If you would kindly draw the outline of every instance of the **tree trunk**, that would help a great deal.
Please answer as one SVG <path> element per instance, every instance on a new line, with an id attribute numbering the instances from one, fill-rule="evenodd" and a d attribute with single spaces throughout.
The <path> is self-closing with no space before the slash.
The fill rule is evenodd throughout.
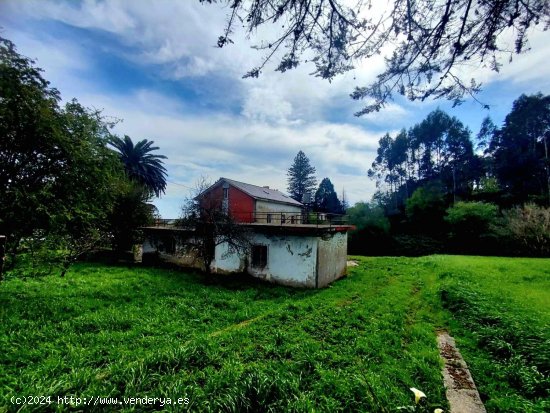
<path id="1" fill-rule="evenodd" d="M 64 277 L 70 266 L 76 261 L 76 257 L 68 257 L 63 263 L 62 271 L 60 275 L 60 277 Z"/>

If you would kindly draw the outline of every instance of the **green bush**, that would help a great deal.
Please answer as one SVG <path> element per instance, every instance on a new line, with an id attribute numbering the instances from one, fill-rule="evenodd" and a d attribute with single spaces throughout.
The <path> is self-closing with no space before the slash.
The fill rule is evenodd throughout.
<path id="1" fill-rule="evenodd" d="M 504 212 L 506 229 L 513 238 L 525 248 L 527 253 L 543 256 L 550 256 L 550 208 L 546 207 L 542 207 L 535 204 L 526 204 L 522 207 L 518 207 Z"/>
<path id="2" fill-rule="evenodd" d="M 458 202 L 446 210 L 445 221 L 449 224 L 450 228 L 451 247 L 456 251 L 465 252 L 469 252 L 474 251 L 479 253 L 485 252 L 489 249 L 489 245 L 482 245 L 488 243 L 495 244 L 495 234 L 494 230 L 498 219 L 498 207 L 493 204 L 482 202 Z"/>
<path id="3" fill-rule="evenodd" d="M 390 239 L 389 235 L 390 227 L 390 223 L 381 207 L 367 203 L 360 202 L 347 210 L 347 216 L 348 222 L 357 228 L 350 232 L 349 241 L 349 250 L 351 254 L 374 255 L 387 255 L 390 250 Z"/>
<path id="4" fill-rule="evenodd" d="M 411 227 L 416 233 L 423 234 L 441 234 L 444 229 L 444 223 L 443 218 L 445 210 L 445 203 L 444 194 L 439 182 L 433 182 L 415 190 L 406 203 L 406 214 Z"/>

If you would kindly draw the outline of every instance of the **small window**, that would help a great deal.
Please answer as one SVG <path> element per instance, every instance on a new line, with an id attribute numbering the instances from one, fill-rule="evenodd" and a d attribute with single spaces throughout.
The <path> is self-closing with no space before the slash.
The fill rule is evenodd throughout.
<path id="1" fill-rule="evenodd" d="M 295 224 L 295 217 L 293 214 L 291 217 L 291 224 Z"/>
<path id="2" fill-rule="evenodd" d="M 266 267 L 267 263 L 267 249 L 268 249 L 266 245 L 253 245 L 252 248 L 252 264 L 251 262 L 252 267 L 261 268 L 262 268 Z"/>
<path id="3" fill-rule="evenodd" d="M 223 199 L 226 200 L 228 199 L 228 188 L 223 188 Z"/>
<path id="4" fill-rule="evenodd" d="M 170 237 L 165 239 L 163 239 L 160 244 L 159 242 L 158 249 L 159 251 L 168 254 L 174 255 L 176 252 L 176 242 L 174 238 Z"/>
<path id="5" fill-rule="evenodd" d="M 272 218 L 271 214 L 267 214 L 266 221 L 267 223 L 271 223 L 272 222 Z"/>
<path id="6" fill-rule="evenodd" d="M 284 214 L 281 214 L 281 224 L 285 224 L 286 222 L 286 218 Z"/>

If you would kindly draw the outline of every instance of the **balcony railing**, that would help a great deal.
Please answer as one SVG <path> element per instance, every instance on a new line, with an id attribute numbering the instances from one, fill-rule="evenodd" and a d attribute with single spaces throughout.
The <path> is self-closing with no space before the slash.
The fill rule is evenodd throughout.
<path id="1" fill-rule="evenodd" d="M 342 215 L 329 213 L 315 212 L 304 213 L 293 211 L 287 212 L 233 212 L 232 215 L 236 221 L 246 223 L 253 223 L 291 226 L 292 225 L 314 225 L 318 226 L 335 225 L 342 225 L 346 223 L 346 217 Z"/>
<path id="2" fill-rule="evenodd" d="M 232 212 L 232 216 L 236 222 L 245 224 L 250 223 L 280 226 L 293 226 L 304 225 L 321 227 L 324 226 L 336 226 L 347 225 L 347 217 L 340 214 L 317 212 L 302 213 L 293 211 L 287 212 Z M 159 227 L 171 227 L 176 223 L 177 219 L 156 219 L 154 226 Z"/>

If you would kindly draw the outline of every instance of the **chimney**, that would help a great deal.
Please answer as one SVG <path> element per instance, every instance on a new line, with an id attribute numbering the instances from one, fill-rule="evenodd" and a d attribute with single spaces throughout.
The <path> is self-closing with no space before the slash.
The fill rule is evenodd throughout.
<path id="1" fill-rule="evenodd" d="M 270 189 L 269 186 L 263 186 L 263 188 L 268 189 Z"/>

